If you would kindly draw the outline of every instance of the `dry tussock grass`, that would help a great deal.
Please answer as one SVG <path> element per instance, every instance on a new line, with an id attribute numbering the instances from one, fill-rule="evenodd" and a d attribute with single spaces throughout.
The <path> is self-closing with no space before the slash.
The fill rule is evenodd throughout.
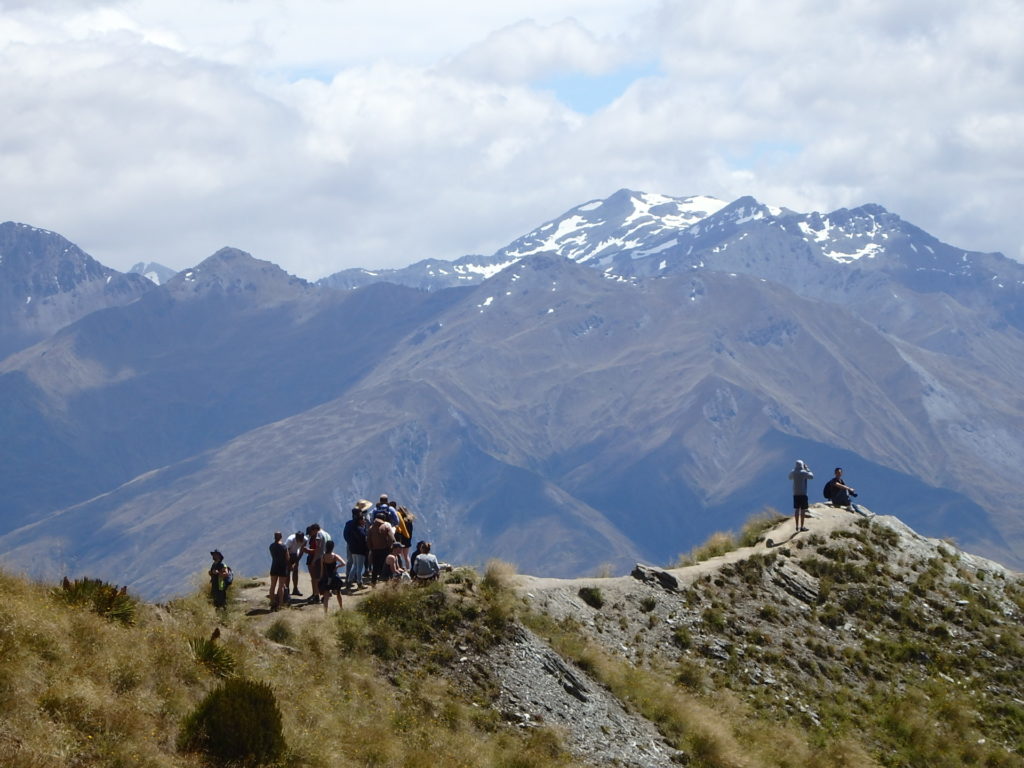
<path id="1" fill-rule="evenodd" d="M 349 613 L 304 623 L 293 631 L 298 654 L 287 653 L 255 631 L 236 607 L 219 616 L 199 593 L 161 607 L 142 605 L 134 627 L 113 623 L 84 609 L 56 603 L 48 588 L 0 573 L 0 587 L 5 595 L 0 616 L 0 764 L 14 768 L 55 768 L 104 766 L 122 768 L 199 767 L 201 758 L 176 752 L 177 733 L 184 718 L 220 680 L 195 658 L 188 639 L 209 637 L 213 627 L 221 627 L 220 645 L 235 658 L 237 674 L 269 682 L 280 706 L 289 749 L 282 765 L 315 768 L 374 765 L 380 768 L 399 768 L 424 762 L 454 767 L 487 765 L 511 768 L 548 768 L 570 764 L 556 737 L 546 732 L 523 734 L 507 729 L 488 708 L 472 706 L 466 695 L 435 674 L 421 670 L 417 654 L 426 651 L 402 637 L 404 664 L 395 665 L 373 656 L 371 643 L 344 650 L 338 632 Z M 496 606 L 509 599 L 503 586 L 513 569 L 495 562 L 480 584 Z M 372 620 L 359 616 L 358 631 L 369 634 L 387 631 L 387 617 Z M 479 614 L 481 622 L 492 616 L 489 602 Z M 429 596 L 429 590 L 409 594 Z"/>

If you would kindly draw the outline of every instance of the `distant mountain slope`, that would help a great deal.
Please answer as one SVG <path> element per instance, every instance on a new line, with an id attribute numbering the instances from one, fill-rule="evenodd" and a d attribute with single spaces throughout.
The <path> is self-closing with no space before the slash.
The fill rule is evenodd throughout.
<path id="1" fill-rule="evenodd" d="M 664 562 L 721 527 L 732 527 L 765 503 L 785 511 L 791 503 L 786 474 L 796 457 L 809 461 L 821 485 L 839 464 L 869 502 L 899 504 L 907 521 L 929 535 L 949 536 L 1015 567 L 1024 566 L 1024 509 L 1014 483 L 1024 456 L 1024 414 L 1018 390 L 1024 371 L 1024 335 L 1019 326 L 1021 266 L 996 254 L 975 254 L 945 245 L 877 206 L 808 215 L 767 207 L 748 197 L 730 203 L 625 192 L 579 206 L 486 259 L 414 265 L 402 276 L 418 288 L 378 281 L 346 292 L 308 283 L 238 250 L 227 248 L 124 306 L 96 310 L 34 346 L 0 360 L 0 483 L 9 488 L 0 517 L 0 550 L 30 566 L 25 541 L 47 542 L 69 569 L 111 576 L 117 568 L 149 591 L 173 590 L 208 549 L 197 530 L 235 547 L 232 560 L 255 567 L 265 558 L 265 545 L 237 539 L 237 529 L 295 529 L 318 519 L 337 533 L 353 501 L 389 491 L 418 513 L 417 532 L 457 559 L 479 562 L 495 554 L 541 574 L 577 575 L 607 565 L 623 570 L 637 557 Z M 154 558 L 168 562 L 159 575 L 148 573 Z"/>
<path id="2" fill-rule="evenodd" d="M 98 309 L 129 304 L 154 287 L 140 276 L 123 274 L 102 265 L 60 235 L 24 224 L 0 222 L 0 359 L 47 337 L 61 328 Z"/>
<path id="3" fill-rule="evenodd" d="M 434 313 L 415 316 L 358 379 L 312 410 L 303 408 L 181 461 L 0 539 L 3 550 L 29 538 L 63 554 L 68 567 L 126 579 L 147 592 L 163 593 L 185 578 L 212 543 L 231 549 L 233 560 L 246 568 L 261 568 L 266 543 L 238 531 L 298 528 L 315 519 L 337 534 L 353 501 L 384 491 L 411 504 L 419 516 L 415 533 L 460 562 L 503 556 L 534 572 L 556 575 L 586 573 L 606 562 L 621 570 L 638 557 L 662 563 L 719 528 L 734 526 L 766 502 L 786 510 L 790 497 L 785 475 L 796 455 L 810 462 L 822 484 L 838 462 L 867 497 L 901 505 L 909 522 L 928 532 L 954 536 L 1013 562 L 1015 535 L 1009 519 L 983 507 L 977 490 L 1005 481 L 1004 464 L 966 463 L 963 443 L 947 439 L 955 430 L 968 431 L 983 443 L 998 429 L 1008 456 L 1020 454 L 1021 413 L 1001 401 L 1002 390 L 972 392 L 973 409 L 957 419 L 953 408 L 929 412 L 946 390 L 928 359 L 853 316 L 758 279 L 710 272 L 651 281 L 621 281 L 558 257 L 534 256 L 471 290 L 414 295 L 441 301 Z M 370 303 L 365 290 L 341 295 Z M 158 575 L 147 566 L 157 558 L 164 564 Z"/>
<path id="4" fill-rule="evenodd" d="M 0 523 L 1 531 L 112 489 L 142 473 L 192 457 L 261 425 L 298 413 L 338 396 L 386 359 L 390 346 L 445 306 L 447 298 L 382 284 L 353 295 L 321 290 L 241 251 L 226 248 L 130 305 L 93 313 L 40 345 L 0 362 L 0 396 L 8 405 L 0 415 L 4 436 L 0 482 L 9 489 Z M 57 482 L 50 468 L 60 468 Z"/>

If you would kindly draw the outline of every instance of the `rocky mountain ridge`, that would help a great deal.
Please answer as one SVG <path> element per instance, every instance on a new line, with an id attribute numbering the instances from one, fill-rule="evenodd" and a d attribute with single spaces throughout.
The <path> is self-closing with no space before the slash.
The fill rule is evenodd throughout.
<path id="1" fill-rule="evenodd" d="M 636 560 L 665 561 L 722 525 L 738 524 L 756 504 L 789 505 L 784 475 L 796 455 L 821 472 L 841 463 L 860 486 L 905 510 L 906 520 L 928 534 L 955 535 L 972 548 L 1016 565 L 1024 522 L 1013 479 L 1024 454 L 1019 393 L 1024 343 L 1009 307 L 986 299 L 1015 285 L 1002 257 L 972 254 L 938 244 L 876 206 L 815 217 L 767 208 L 748 198 L 725 206 L 703 198 L 672 199 L 626 192 L 581 206 L 510 245 L 485 281 L 430 292 L 382 282 L 346 292 L 310 284 L 238 250 L 226 249 L 127 304 L 94 311 L 49 338 L 0 361 L 0 392 L 6 404 L 0 480 L 11 489 L 0 525 L 5 562 L 13 566 L 130 575 L 132 585 L 156 596 L 181 586 L 206 551 L 192 530 L 231 542 L 238 523 L 269 530 L 301 528 L 315 519 L 338 531 L 353 500 L 388 490 L 419 513 L 419 531 L 468 562 L 498 554 L 528 570 L 562 576 L 590 572 L 605 563 L 624 571 Z M 263 547 L 246 540 L 234 559 L 254 567 L 264 556 Z M 41 561 L 32 551 L 41 541 L 60 557 Z M 146 565 L 157 559 L 167 566 L 158 574 Z M 572 259 L 547 247 L 576 249 Z M 648 526 L 633 523 L 643 509 Z"/>

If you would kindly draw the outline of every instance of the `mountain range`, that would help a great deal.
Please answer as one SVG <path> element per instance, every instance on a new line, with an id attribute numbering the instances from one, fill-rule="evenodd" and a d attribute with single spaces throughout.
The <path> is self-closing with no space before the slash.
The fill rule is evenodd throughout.
<path id="1" fill-rule="evenodd" d="M 469 563 L 500 556 L 531 572 L 563 576 L 628 568 L 636 560 L 663 562 L 767 505 L 786 511 L 791 493 L 786 476 L 796 457 L 808 461 L 822 485 L 837 464 L 874 509 L 898 505 L 909 525 L 1021 568 L 1024 522 L 1014 477 L 1024 451 L 1019 383 L 1024 367 L 1024 267 L 1010 259 L 946 245 L 877 205 L 811 215 L 765 206 L 748 197 L 727 203 L 707 197 L 679 198 L 624 190 L 578 206 L 487 257 L 423 261 L 399 270 L 346 270 L 312 284 L 230 247 L 156 285 L 138 274 L 115 274 L 55 234 L 16 224 L 0 224 L 0 336 L 3 340 L 0 481 L 7 492 L 0 523 L 2 562 L 41 575 L 87 572 L 158 596 L 179 591 L 215 546 L 244 570 L 263 570 L 271 533 L 319 521 L 337 536 L 354 501 L 388 491 L 418 514 L 413 538 L 431 538 L 443 559 Z"/>

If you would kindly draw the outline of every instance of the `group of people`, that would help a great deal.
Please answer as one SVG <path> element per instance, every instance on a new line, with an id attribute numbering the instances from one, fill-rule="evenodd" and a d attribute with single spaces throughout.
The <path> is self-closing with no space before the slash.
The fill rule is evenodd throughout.
<path id="1" fill-rule="evenodd" d="M 345 557 L 337 551 L 333 537 L 317 523 L 284 538 L 282 532 L 275 532 L 274 541 L 270 546 L 271 561 L 269 597 L 273 611 L 290 602 L 292 597 L 304 597 L 298 588 L 300 566 L 304 554 L 313 592 L 308 598 L 309 603 L 320 602 L 327 612 L 332 595 L 336 598 L 340 609 L 342 605 L 342 592 L 349 593 L 393 579 L 422 582 L 436 580 L 442 568 L 427 541 L 419 541 L 411 557 L 410 553 L 415 516 L 382 493 L 376 506 L 368 501 L 360 501 L 351 511 L 351 518 L 344 526 Z"/>
<path id="2" fill-rule="evenodd" d="M 796 532 L 804 532 L 808 530 L 805 524 L 805 519 L 810 516 L 807 486 L 807 481 L 814 476 L 807 464 L 801 460 L 796 460 L 794 469 L 788 474 L 793 486 L 793 503 Z M 852 502 L 852 498 L 857 496 L 856 490 L 845 482 L 842 467 L 835 467 L 834 475 L 824 486 L 823 495 L 835 507 L 843 508 L 862 514 L 861 510 Z"/>

